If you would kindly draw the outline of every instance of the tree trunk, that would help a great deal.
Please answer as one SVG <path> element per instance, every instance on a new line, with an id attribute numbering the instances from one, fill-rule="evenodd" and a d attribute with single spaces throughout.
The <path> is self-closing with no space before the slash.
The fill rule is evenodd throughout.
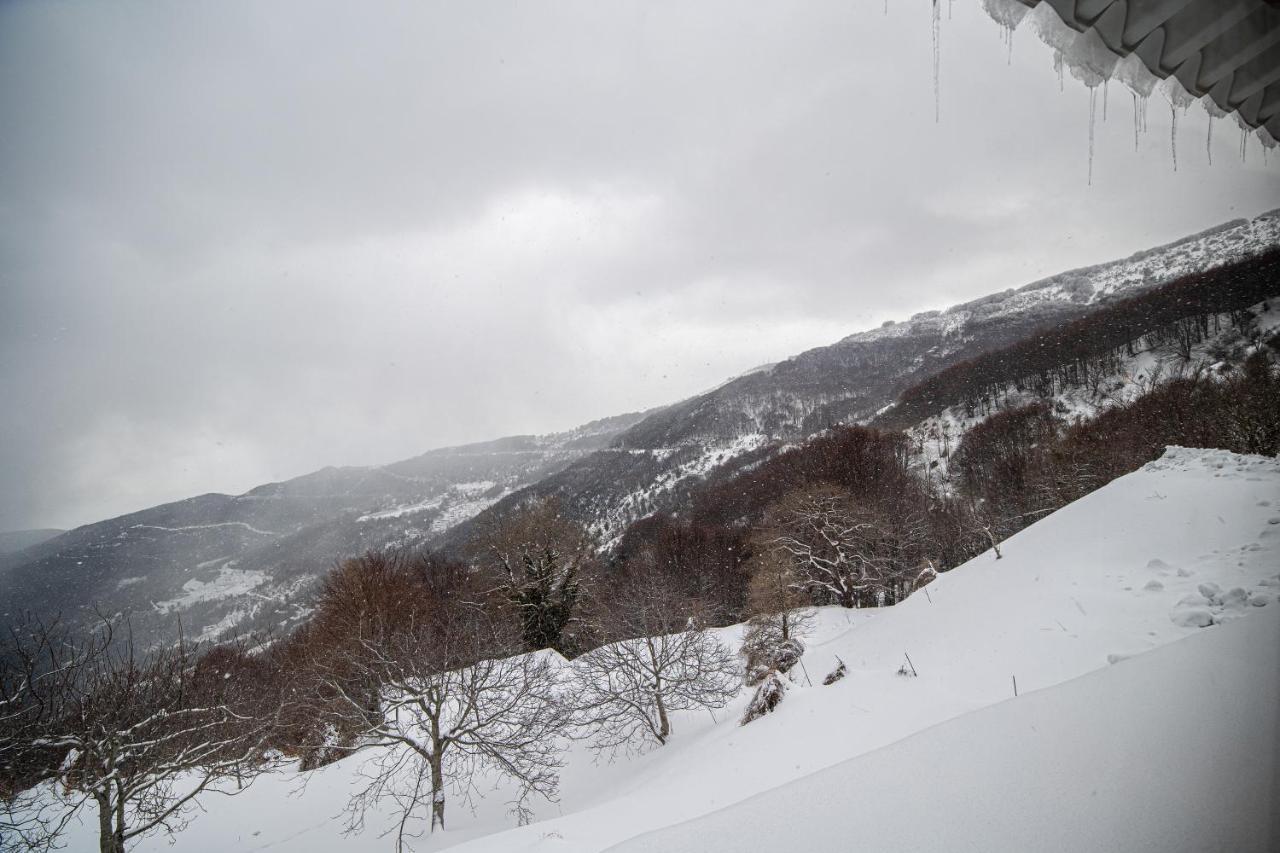
<path id="1" fill-rule="evenodd" d="M 670 726 L 667 713 L 660 689 L 655 689 L 655 699 L 659 720 L 659 726 L 658 739 L 660 744 L 665 744 L 670 732 Z"/>
<path id="2" fill-rule="evenodd" d="M 445 794 L 440 751 L 437 749 L 433 754 L 430 760 L 432 800 L 432 818 L 431 829 L 433 833 L 437 827 L 444 829 Z"/>
<path id="3" fill-rule="evenodd" d="M 98 807 L 99 817 L 99 845 L 100 853 L 124 853 L 123 839 L 116 825 L 117 808 L 112 802 L 109 793 L 98 793 L 93 795 Z"/>
<path id="4" fill-rule="evenodd" d="M 657 651 L 654 646 L 654 639 L 646 636 L 645 643 L 649 656 L 649 660 L 654 676 L 653 688 L 656 707 L 659 719 L 659 730 L 657 734 L 657 739 L 660 745 L 665 744 L 670 732 L 670 725 L 662 695 L 662 679 Z"/>

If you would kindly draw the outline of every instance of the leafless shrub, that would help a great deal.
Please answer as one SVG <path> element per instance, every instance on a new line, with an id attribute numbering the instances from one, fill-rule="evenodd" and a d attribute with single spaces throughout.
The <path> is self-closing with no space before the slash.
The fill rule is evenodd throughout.
<path id="1" fill-rule="evenodd" d="M 829 686 L 846 677 L 847 673 L 847 666 L 843 661 L 837 657 L 837 666 L 829 673 L 825 676 L 822 682 L 823 686 Z"/>
<path id="2" fill-rule="evenodd" d="M 761 681 L 745 711 L 739 725 L 745 725 L 769 713 L 773 712 L 785 697 L 788 686 L 787 680 L 778 671 L 773 670 Z"/>

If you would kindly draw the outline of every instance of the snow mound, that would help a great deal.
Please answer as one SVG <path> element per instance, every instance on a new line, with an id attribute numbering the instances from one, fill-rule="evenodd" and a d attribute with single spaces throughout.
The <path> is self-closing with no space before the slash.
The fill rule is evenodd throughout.
<path id="1" fill-rule="evenodd" d="M 1194 471 L 1207 472 L 1215 476 L 1255 477 L 1280 473 L 1280 458 L 1257 455 L 1238 454 L 1225 450 L 1169 446 L 1161 457 L 1143 466 L 1143 471 Z"/>
<path id="2" fill-rule="evenodd" d="M 1133 853 L 1172 853 L 1215 850 L 1264 853 L 1280 840 L 1270 817 L 1280 796 L 1272 771 L 1280 739 L 1275 711 L 1280 660 L 1280 619 L 1274 614 L 1188 639 L 1059 686 L 979 711 L 694 821 L 666 828 L 608 849 L 622 853 L 764 850 L 845 851 L 853 849 L 883 851 L 1030 850 L 1040 851 L 1123 850 Z M 1157 706 L 1152 696 L 1172 700 Z"/>

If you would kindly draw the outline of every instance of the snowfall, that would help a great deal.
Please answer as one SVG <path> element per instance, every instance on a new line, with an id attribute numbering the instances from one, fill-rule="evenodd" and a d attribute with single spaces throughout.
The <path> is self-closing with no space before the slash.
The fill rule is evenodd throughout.
<path id="1" fill-rule="evenodd" d="M 412 839 L 416 851 L 453 847 L 461 853 L 627 851 L 1057 851 L 1263 851 L 1280 849 L 1280 459 L 1171 447 L 1162 458 L 1044 519 L 1003 543 L 1001 560 L 989 552 L 944 575 L 897 607 L 875 610 L 821 609 L 786 698 L 772 715 L 740 727 L 746 692 L 725 709 L 676 715 L 671 743 L 636 756 L 600 761 L 581 742 L 570 746 L 558 803 L 536 803 L 534 822 L 517 828 L 502 785 L 483 783 L 471 806 L 451 798 L 448 830 Z M 344 835 L 343 809 L 365 759 L 358 754 L 318 771 L 268 773 L 238 797 L 209 797 L 175 843 L 182 852 L 394 850 L 394 814 L 374 815 L 361 835 Z M 96 849 L 94 814 L 86 814 L 67 845 L 74 850 Z M 173 850 L 170 838 L 142 839 L 136 850 Z M 821 685 L 840 659 L 848 666 L 847 678 Z M 734 644 L 741 628 L 726 628 L 719 635 Z"/>

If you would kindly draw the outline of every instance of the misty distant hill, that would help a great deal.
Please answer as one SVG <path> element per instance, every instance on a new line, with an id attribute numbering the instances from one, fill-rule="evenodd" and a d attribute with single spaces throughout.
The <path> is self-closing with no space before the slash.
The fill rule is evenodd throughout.
<path id="1" fill-rule="evenodd" d="M 30 530 L 8 531 L 0 531 L 0 556 L 16 553 L 46 541 L 64 532 L 58 529 L 34 529 Z"/>
<path id="2" fill-rule="evenodd" d="M 310 584 L 341 558 L 370 549 L 408 546 L 429 540 L 507 494 L 543 478 L 607 443 L 645 415 L 639 412 L 602 419 L 567 432 L 543 436 L 518 436 L 432 451 L 385 466 L 329 468 L 286 481 L 259 486 L 241 495 L 205 494 L 73 529 L 0 557 L 0 620 L 12 619 L 27 609 L 72 620 L 92 618 L 94 606 L 109 613 L 130 612 L 134 630 L 146 637 L 176 634 L 179 616 L 186 636 L 207 639 L 240 625 L 283 630 L 306 612 Z"/>

